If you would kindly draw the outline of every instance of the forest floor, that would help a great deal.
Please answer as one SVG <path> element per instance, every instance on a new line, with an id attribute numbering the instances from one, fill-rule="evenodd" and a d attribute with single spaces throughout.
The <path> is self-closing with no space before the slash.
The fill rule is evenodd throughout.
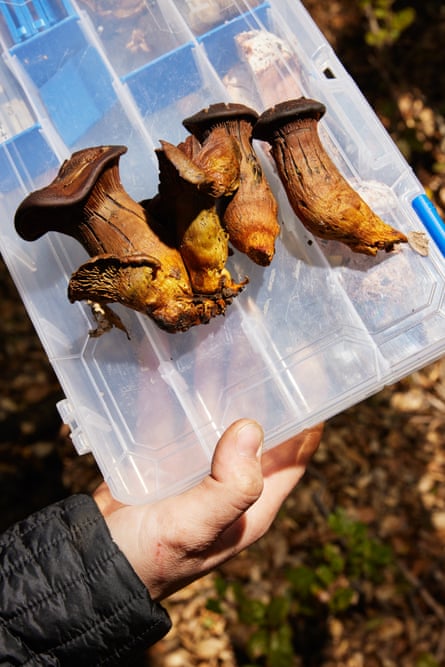
<path id="1" fill-rule="evenodd" d="M 328 421 L 321 445 L 299 487 L 288 500 L 266 537 L 217 571 L 171 597 L 166 604 L 175 625 L 169 635 L 149 652 L 146 663 L 156 667 L 238 667 L 265 662 L 248 656 L 246 648 L 261 622 L 267 640 L 277 636 L 277 626 L 286 626 L 292 632 L 293 667 L 437 667 L 445 664 L 445 358 L 415 373 Z M 0 530 L 48 503 L 74 492 L 91 492 L 101 479 L 91 455 L 78 457 L 54 405 L 64 396 L 4 264 L 0 263 L 0 294 L 2 306 L 0 333 Z M 364 34 L 373 28 L 352 0 L 341 0 L 324 3 L 308 0 L 305 4 L 397 143 L 442 214 L 445 207 L 445 70 L 440 46 L 445 40 L 445 12 L 440 2 L 404 3 L 417 8 L 417 20 L 394 44 L 380 50 L 364 45 Z M 301 607 L 282 610 L 265 625 L 254 612 L 286 598 L 289 592 L 289 571 L 301 574 L 303 565 L 316 570 L 320 577 Z M 241 585 L 246 600 L 252 602 L 243 616 L 236 585 Z M 336 515 L 344 523 L 336 530 L 331 520 Z M 362 558 L 357 571 L 353 558 Z M 339 589 L 347 598 L 337 596 Z"/>

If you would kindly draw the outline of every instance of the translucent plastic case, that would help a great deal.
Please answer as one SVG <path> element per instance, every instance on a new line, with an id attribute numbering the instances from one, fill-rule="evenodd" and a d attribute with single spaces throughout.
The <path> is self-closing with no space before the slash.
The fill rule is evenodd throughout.
<path id="1" fill-rule="evenodd" d="M 149 502 L 186 489 L 207 474 L 217 438 L 232 421 L 245 415 L 262 422 L 269 449 L 299 431 L 333 415 L 443 355 L 445 348 L 445 230 L 442 222 L 404 159 L 300 2 L 296 0 L 272 0 L 263 3 L 222 0 L 143 1 L 59 0 L 12 2 L 0 1 L 1 60 L 0 65 L 0 248 L 65 393 L 59 408 L 63 419 L 71 426 L 73 442 L 80 453 L 92 451 L 115 497 L 129 503 Z M 322 101 L 327 110 L 318 128 L 326 149 L 343 175 L 385 221 L 404 232 L 421 231 L 429 236 L 429 254 L 423 257 L 405 244 L 391 253 L 370 257 L 352 253 L 346 246 L 313 238 L 293 213 L 265 148 L 255 145 L 279 205 L 281 230 L 272 264 L 263 269 L 235 250 L 229 266 L 234 278 L 249 277 L 249 283 L 223 316 L 183 333 L 165 334 L 150 319 L 120 306 L 114 306 L 131 337 L 116 329 L 96 339 L 87 333 L 95 325 L 86 303 L 69 304 L 66 291 L 71 274 L 88 256 L 75 240 L 52 232 L 32 244 L 19 239 L 13 224 L 15 210 L 27 193 L 50 182 L 62 161 L 78 149 L 94 145 L 126 144 L 128 151 L 119 163 L 124 188 L 138 201 L 155 195 L 159 180 L 154 150 L 162 139 L 178 143 L 187 135 L 181 120 L 214 102 L 239 101 L 261 111 L 273 103 L 303 95 Z"/>

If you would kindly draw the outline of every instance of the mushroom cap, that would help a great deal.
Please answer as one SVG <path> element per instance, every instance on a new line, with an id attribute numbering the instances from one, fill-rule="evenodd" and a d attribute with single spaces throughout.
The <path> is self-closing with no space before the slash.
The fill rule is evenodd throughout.
<path id="1" fill-rule="evenodd" d="M 275 130 L 286 124 L 298 120 L 308 118 L 312 118 L 319 121 L 326 111 L 325 105 L 318 101 L 310 98 L 300 97 L 301 98 L 281 102 L 266 110 L 260 115 L 253 129 L 253 138 L 263 140 L 269 140 Z"/>
<path id="2" fill-rule="evenodd" d="M 69 227 L 78 217 L 83 203 L 90 193 L 101 174 L 108 165 L 119 158 L 128 149 L 124 146 L 99 146 L 83 149 L 74 153 L 71 157 L 63 162 L 55 179 L 48 185 L 38 190 L 31 192 L 20 204 L 15 214 L 14 222 L 17 233 L 24 239 L 30 241 L 36 240 L 49 231 L 56 231 L 69 233 Z"/>
<path id="3" fill-rule="evenodd" d="M 201 142 L 206 133 L 214 126 L 232 120 L 246 120 L 253 125 L 257 120 L 259 114 L 253 109 L 245 105 L 236 103 L 226 103 L 222 102 L 213 104 L 205 108 L 193 115 L 183 120 L 183 126 Z"/>

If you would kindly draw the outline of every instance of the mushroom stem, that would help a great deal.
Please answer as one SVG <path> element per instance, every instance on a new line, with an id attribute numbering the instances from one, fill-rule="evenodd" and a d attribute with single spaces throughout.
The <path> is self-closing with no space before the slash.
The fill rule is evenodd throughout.
<path id="1" fill-rule="evenodd" d="M 128 149 L 124 146 L 100 146 L 84 149 L 76 152 L 63 163 L 55 179 L 47 186 L 28 195 L 17 209 L 15 216 L 15 227 L 20 236 L 26 240 L 36 240 L 49 231 L 56 231 L 73 237 L 81 243 L 91 257 L 102 253 L 129 254 L 139 251 L 142 238 L 145 246 L 147 240 L 146 233 L 147 223 L 143 210 L 127 193 L 120 182 L 119 171 L 119 159 Z"/>
<path id="2" fill-rule="evenodd" d="M 391 251 L 396 243 L 407 242 L 406 236 L 380 219 L 343 177 L 323 147 L 318 132 L 318 122 L 325 112 L 325 107 L 320 102 L 302 97 L 298 99 L 280 103 L 264 112 L 258 119 L 253 132 L 254 138 L 267 141 L 271 144 L 273 157 L 292 208 L 305 226 L 317 237 L 339 241 L 350 247 L 352 251 L 375 256 L 378 250 Z"/>
<path id="3" fill-rule="evenodd" d="M 264 266 L 270 264 L 275 251 L 275 242 L 280 230 L 277 218 L 278 209 L 276 201 L 263 172 L 261 165 L 252 145 L 252 129 L 259 115 L 252 109 L 240 104 L 227 104 L 221 103 L 212 105 L 183 121 L 184 126 L 204 145 L 208 144 L 222 128 L 238 145 L 240 158 L 239 167 L 240 171 L 239 186 L 232 196 L 222 198 L 219 202 L 219 212 L 225 228 L 234 247 L 247 255 L 256 263 Z"/>
<path id="4" fill-rule="evenodd" d="M 162 149 L 156 151 L 160 169 L 159 195 L 153 202 L 147 204 L 157 218 L 176 235 L 176 242 L 189 274 L 193 291 L 198 294 L 217 295 L 228 302 L 242 290 L 246 282 L 235 283 L 225 265 L 228 258 L 228 237 L 221 224 L 216 208 L 216 198 L 207 192 L 204 182 L 212 184 L 210 190 L 214 191 L 213 170 L 218 161 L 217 155 L 210 159 L 210 175 L 195 179 L 196 165 L 209 163 L 207 159 L 203 160 L 200 145 L 193 136 L 188 136 L 186 141 L 176 146 L 161 140 Z M 232 155 L 231 166 L 235 165 L 233 172 L 225 182 L 229 188 L 236 174 L 236 181 L 239 171 Z M 230 171 L 229 166 L 226 170 L 226 176 Z"/>

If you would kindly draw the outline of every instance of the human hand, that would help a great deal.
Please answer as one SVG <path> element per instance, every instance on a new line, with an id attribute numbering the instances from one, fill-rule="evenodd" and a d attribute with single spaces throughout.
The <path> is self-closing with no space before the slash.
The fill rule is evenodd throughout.
<path id="1" fill-rule="evenodd" d="M 148 589 L 153 600 L 158 601 L 207 573 L 255 542 L 266 533 L 283 502 L 301 478 L 310 459 L 318 447 L 323 429 L 322 425 L 307 430 L 261 455 L 263 432 L 258 423 L 242 418 L 225 431 L 215 449 L 210 474 L 193 488 L 175 497 L 170 497 L 150 505 L 134 506 L 124 505 L 113 499 L 106 483 L 101 484 L 95 493 L 94 498 L 104 516 L 112 536 Z"/>

